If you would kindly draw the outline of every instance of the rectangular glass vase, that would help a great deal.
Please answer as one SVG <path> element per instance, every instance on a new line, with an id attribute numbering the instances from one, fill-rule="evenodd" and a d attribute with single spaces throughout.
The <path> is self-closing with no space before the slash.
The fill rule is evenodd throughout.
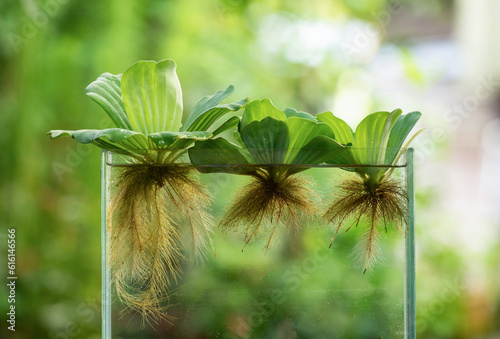
<path id="1" fill-rule="evenodd" d="M 131 306 L 117 290 L 116 260 L 134 260 L 119 254 L 127 253 L 113 245 L 117 235 L 113 229 L 121 219 L 107 215 L 112 207 L 115 213 L 122 213 L 127 204 L 122 204 L 122 211 L 111 206 L 125 180 L 123 173 L 138 164 L 134 157 L 110 151 L 103 150 L 101 175 L 102 193 L 102 338 L 381 338 L 415 338 L 415 274 L 414 227 L 413 149 L 403 150 L 395 165 L 379 164 L 356 165 L 376 169 L 384 168 L 405 193 L 405 215 L 400 230 L 391 223 L 378 229 L 379 254 L 367 271 L 357 259 L 360 251 L 355 249 L 366 234 L 367 219 L 348 216 L 332 243 L 337 226 L 324 218 L 325 213 L 342 190 L 342 185 L 358 176 L 351 170 L 357 166 L 350 164 L 320 165 L 302 165 L 305 170 L 293 175 L 307 183 L 314 203 L 313 213 L 293 228 L 282 225 L 275 229 L 274 240 L 269 244 L 268 233 L 258 233 L 248 245 L 241 227 L 230 230 L 225 229 L 223 220 L 231 204 L 244 193 L 252 179 L 248 176 L 223 173 L 201 173 L 189 163 L 187 155 L 178 159 L 175 163 L 199 184 L 210 199 L 207 204 L 205 224 L 211 228 L 210 241 L 202 255 L 195 256 L 187 250 L 175 265 L 179 273 L 159 281 L 167 285 L 159 287 L 161 296 L 161 317 L 146 317 Z M 182 224 L 181 208 L 172 203 L 163 207 L 176 229 L 190 228 L 190 224 Z M 132 239 L 130 253 L 143 250 L 152 244 L 144 239 L 137 246 Z M 143 292 L 136 280 L 132 286 L 128 286 L 127 295 Z M 151 280 L 143 279 L 145 288 L 151 287 Z M 220 168 L 229 165 L 221 163 L 208 166 Z M 269 229 L 276 220 L 265 220 Z M 179 236 L 180 247 L 186 241 Z M 146 212 L 154 207 L 142 206 Z"/>

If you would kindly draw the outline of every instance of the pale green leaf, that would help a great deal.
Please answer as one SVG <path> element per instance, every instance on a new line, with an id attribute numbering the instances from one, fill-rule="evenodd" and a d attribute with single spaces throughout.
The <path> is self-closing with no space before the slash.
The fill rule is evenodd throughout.
<path id="1" fill-rule="evenodd" d="M 317 115 L 317 120 L 325 123 L 329 125 L 335 135 L 335 140 L 344 145 L 354 145 L 354 136 L 352 130 L 348 124 L 343 120 L 335 116 L 330 112 L 325 112 Z"/>
<path id="2" fill-rule="evenodd" d="M 85 91 L 87 95 L 103 108 L 108 115 L 117 127 L 131 130 L 132 128 L 126 113 L 121 94 L 121 86 L 120 88 L 121 79 L 121 75 L 113 75 L 109 73 L 104 73 L 88 86 Z"/>
<path id="3" fill-rule="evenodd" d="M 176 132 L 162 131 L 164 132 L 154 133 L 150 134 L 149 137 L 154 143 L 157 147 L 164 148 L 181 149 L 185 148 L 193 143 L 198 140 L 205 140 L 209 139 L 213 135 L 209 132 L 204 131 L 186 132 Z"/>
<path id="4" fill-rule="evenodd" d="M 194 107 L 192 111 L 187 118 L 181 129 L 181 131 L 187 130 L 192 123 L 204 112 L 213 107 L 217 105 L 223 100 L 227 97 L 234 92 L 234 85 L 229 85 L 225 90 L 221 90 L 212 95 L 203 97 Z"/>
<path id="5" fill-rule="evenodd" d="M 129 130 L 117 128 L 112 128 L 103 130 L 89 129 L 72 131 L 68 130 L 55 130 L 48 132 L 49 136 L 53 139 L 63 136 L 69 136 L 73 138 L 77 141 L 84 144 L 91 143 L 105 149 L 145 150 L 151 147 L 150 146 L 147 137 L 141 133 Z"/>
<path id="6" fill-rule="evenodd" d="M 140 61 L 128 68 L 124 73 L 122 77 L 121 84 L 122 95 L 125 108 L 132 128 L 145 134 L 156 133 L 164 131 L 178 131 L 181 125 L 182 113 L 182 93 L 180 84 L 176 72 L 176 65 L 173 60 L 167 59 L 157 63 L 153 61 Z"/>
<path id="7" fill-rule="evenodd" d="M 380 147 L 386 150 L 389 139 L 390 134 L 395 124 L 399 117 L 402 113 L 402 109 L 394 109 L 390 114 L 387 119 L 385 123 L 384 128 L 381 134 Z M 382 163 L 385 159 L 385 153 L 378 160 Z"/>
<path id="8" fill-rule="evenodd" d="M 237 111 L 243 107 L 247 104 L 248 100 L 249 99 L 245 98 L 237 102 L 226 104 L 219 105 L 211 108 L 203 112 L 192 122 L 186 130 L 189 131 L 204 131 L 208 129 L 220 118 L 227 113 Z"/>
<path id="9" fill-rule="evenodd" d="M 255 100 L 249 103 L 246 107 L 244 112 L 242 116 L 242 120 L 239 126 L 239 130 L 240 132 L 249 124 L 254 121 L 260 121 L 268 117 L 272 118 L 276 120 L 283 121 L 287 118 L 285 114 L 273 105 L 270 99 L 266 98 L 262 100 Z"/>
<path id="10" fill-rule="evenodd" d="M 389 138 L 387 145 L 387 151 L 385 161 L 388 165 L 393 163 L 395 158 L 398 153 L 400 148 L 403 144 L 404 141 L 420 118 L 422 113 L 416 111 L 403 115 L 399 116 L 390 133 Z"/>
<path id="11" fill-rule="evenodd" d="M 234 116 L 227 120 L 212 133 L 213 136 L 216 136 L 223 132 L 239 125 L 241 118 L 237 116 Z"/>
<path id="12" fill-rule="evenodd" d="M 234 131 L 233 135 L 236 141 L 240 146 L 244 148 L 246 147 L 241 137 L 241 133 L 240 133 L 237 128 L 237 130 Z"/>
<path id="13" fill-rule="evenodd" d="M 234 92 L 234 85 L 230 85 L 224 90 L 219 91 L 212 95 L 202 98 L 195 106 L 183 125 L 181 131 L 207 130 L 219 117 L 230 111 L 237 111 L 248 102 L 248 98 L 239 101 L 234 103 L 218 106 L 220 102 Z M 220 110 L 225 108 L 228 109 L 221 114 L 220 113 L 216 114 L 214 109 L 212 112 L 208 112 L 217 106 Z"/>
<path id="14" fill-rule="evenodd" d="M 395 110 L 392 112 L 380 112 L 372 113 L 362 120 L 356 129 L 355 136 L 355 141 L 354 145 L 356 149 L 355 153 L 359 164 L 379 165 L 384 164 L 385 158 L 385 150 L 392 127 L 401 113 L 401 110 Z"/>
<path id="15" fill-rule="evenodd" d="M 283 109 L 283 112 L 286 116 L 288 118 L 294 117 L 298 117 L 303 118 L 309 120 L 316 121 L 316 119 L 310 114 L 306 112 L 299 112 L 293 108 L 288 108 L 290 107 Z"/>

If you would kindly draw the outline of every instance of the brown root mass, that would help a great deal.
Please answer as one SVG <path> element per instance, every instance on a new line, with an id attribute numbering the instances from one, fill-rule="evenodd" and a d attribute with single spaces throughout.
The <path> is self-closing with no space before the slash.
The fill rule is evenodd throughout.
<path id="1" fill-rule="evenodd" d="M 379 182 L 370 182 L 357 176 L 346 180 L 338 186 L 340 192 L 324 216 L 328 221 L 338 226 L 332 239 L 332 243 L 346 221 L 354 219 L 347 231 L 353 226 L 357 227 L 360 223 L 364 226 L 363 237 L 356 246 L 357 260 L 363 268 L 363 273 L 372 268 L 380 254 L 379 243 L 381 230 L 387 232 L 389 226 L 401 233 L 403 224 L 407 221 L 407 195 L 402 183 L 394 179 L 384 179 Z"/>
<path id="2" fill-rule="evenodd" d="M 108 255 L 112 281 L 115 285 L 118 297 L 128 309 L 140 313 L 146 322 L 172 319 L 165 313 L 169 298 L 169 287 L 180 278 L 183 262 L 186 258 L 186 246 L 196 256 L 202 255 L 210 240 L 210 232 L 206 211 L 209 199 L 198 181 L 192 176 L 190 168 L 177 165 L 154 166 L 144 165 L 134 165 L 121 169 L 113 185 L 115 192 L 107 210 Z"/>
<path id="3" fill-rule="evenodd" d="M 310 217 L 318 212 L 314 199 L 314 195 L 309 181 L 295 175 L 278 180 L 272 178 L 261 176 L 256 177 L 236 195 L 235 201 L 226 212 L 220 225 L 228 230 L 235 229 L 244 229 L 246 245 L 250 243 L 257 237 L 263 235 L 268 237 L 265 247 L 267 251 L 274 242 L 278 240 L 281 229 L 292 230 L 298 230 L 304 218 Z"/>

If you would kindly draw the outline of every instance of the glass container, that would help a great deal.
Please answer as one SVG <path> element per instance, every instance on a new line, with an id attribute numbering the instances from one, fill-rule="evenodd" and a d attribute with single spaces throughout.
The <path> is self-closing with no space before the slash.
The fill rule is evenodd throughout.
<path id="1" fill-rule="evenodd" d="M 111 265 L 110 244 L 112 236 L 108 213 L 124 170 L 138 165 L 134 157 L 106 150 L 102 152 L 102 338 L 369 338 L 415 338 L 415 279 L 413 149 L 404 149 L 395 165 L 381 164 L 301 164 L 303 171 L 294 175 L 309 182 L 315 207 L 315 215 L 301 220 L 299 227 L 294 230 L 281 230 L 277 240 L 266 250 L 267 237 L 263 236 L 248 244 L 242 232 L 225 230 L 221 225 L 221 220 L 231 204 L 251 180 L 248 176 L 209 171 L 192 166 L 186 153 L 175 160 L 176 165 L 188 169 L 193 177 L 201 183 L 211 199 L 207 209 L 211 217 L 206 221 L 212 226 L 211 237 L 215 254 L 209 245 L 202 259 L 192 259 L 187 253 L 181 263 L 182 272 L 176 281 L 171 280 L 166 289 L 168 296 L 163 301 L 167 318 L 149 322 L 137 312 L 128 310 L 126 304 L 118 297 Z M 355 169 L 361 167 L 376 171 L 382 169 L 397 181 L 405 195 L 404 222 L 399 232 L 392 227 L 378 229 L 380 254 L 370 269 L 365 272 L 356 259 L 356 247 L 366 230 L 367 221 L 362 218 L 356 227 L 356 218 L 348 217 L 332 243 L 337 226 L 323 218 L 324 213 L 341 192 L 342 182 L 357 176 Z M 205 168 L 222 169 L 228 166 L 244 169 L 243 164 L 207 164 Z M 276 167 L 289 165 L 264 164 L 251 166 Z M 181 213 L 171 206 L 173 214 Z"/>

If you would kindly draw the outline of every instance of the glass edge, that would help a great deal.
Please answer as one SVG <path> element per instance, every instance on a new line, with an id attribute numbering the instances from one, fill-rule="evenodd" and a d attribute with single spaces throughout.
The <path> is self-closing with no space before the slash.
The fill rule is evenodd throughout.
<path id="1" fill-rule="evenodd" d="M 179 165 L 183 165 L 199 167 L 252 167 L 275 166 L 291 167 L 295 168 L 306 167 L 328 167 L 351 168 L 374 167 L 390 168 L 395 167 L 406 167 L 408 154 L 410 151 L 413 152 L 413 148 L 385 148 L 385 150 L 393 149 L 397 149 L 400 154 L 396 159 L 394 164 L 388 164 L 384 163 L 378 164 L 367 164 L 337 163 L 336 164 L 316 163 L 313 164 L 304 162 L 299 164 L 262 163 L 252 164 L 229 163 L 225 162 L 199 165 L 194 165 L 189 161 L 187 151 L 191 148 L 184 148 L 180 149 L 170 149 L 166 151 L 176 152 L 185 151 L 180 158 L 172 164 Z M 127 150 L 121 149 L 117 150 L 111 149 L 104 149 L 102 150 L 106 155 L 106 161 L 109 166 L 132 165 L 147 165 L 147 163 L 137 162 L 138 161 L 128 162 L 127 159 L 134 160 L 133 156 L 129 154 L 123 154 L 123 152 L 127 152 Z M 130 150 L 137 152 L 143 151 L 152 152 L 156 152 L 160 150 L 151 149 L 149 150 Z M 351 150 L 363 150 L 368 148 L 351 148 Z M 214 149 L 209 151 L 217 152 L 222 150 Z M 275 149 L 286 151 L 291 149 Z M 200 150 L 200 152 L 206 152 L 209 150 Z M 157 166 L 162 166 L 161 164 Z"/>
<path id="2" fill-rule="evenodd" d="M 101 153 L 101 168 L 100 172 L 101 178 L 101 313 L 101 337 L 105 339 L 111 339 L 111 301 L 110 278 L 110 274 L 107 262 L 107 237 L 106 216 L 107 194 L 107 158 L 108 152 L 103 149 Z"/>
<path id="3" fill-rule="evenodd" d="M 414 149 L 410 147 L 406 153 L 408 167 L 406 169 L 407 172 L 406 181 L 408 200 L 408 212 L 409 216 L 405 231 L 405 259 L 404 282 L 404 327 L 405 339 L 416 339 L 416 281 L 415 252 L 415 202 L 414 179 Z"/>

